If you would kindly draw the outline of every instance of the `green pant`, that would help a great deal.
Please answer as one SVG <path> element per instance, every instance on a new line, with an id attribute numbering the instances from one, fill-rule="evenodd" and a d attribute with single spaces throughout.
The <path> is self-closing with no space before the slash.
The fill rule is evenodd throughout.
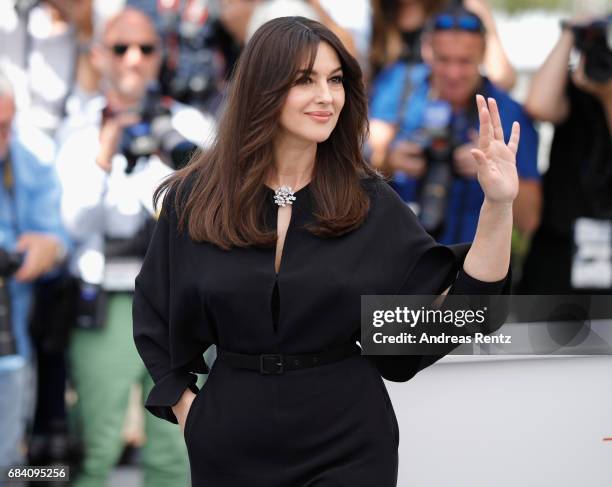
<path id="1" fill-rule="evenodd" d="M 77 412 L 85 446 L 83 469 L 73 485 L 80 487 L 103 487 L 123 450 L 122 431 L 126 414 L 131 386 L 136 383 L 140 383 L 146 396 L 152 387 L 153 383 L 138 354 L 133 341 L 131 311 L 132 296 L 128 294 L 115 294 L 110 296 L 106 326 L 100 330 L 75 330 L 70 349 L 72 376 L 78 397 Z M 143 448 L 144 485 L 148 487 L 187 486 L 189 482 L 188 458 L 183 437 L 178 427 L 145 412 L 145 424 L 146 442 Z"/>

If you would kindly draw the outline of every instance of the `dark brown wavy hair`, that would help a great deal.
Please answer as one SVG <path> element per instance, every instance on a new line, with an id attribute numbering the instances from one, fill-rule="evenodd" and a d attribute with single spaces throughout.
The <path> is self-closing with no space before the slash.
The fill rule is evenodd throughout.
<path id="1" fill-rule="evenodd" d="M 327 28 L 318 22 L 300 17 L 282 17 L 268 22 L 258 29 L 241 54 L 228 91 L 226 107 L 219 123 L 218 132 L 211 149 L 196 154 L 187 166 L 175 173 L 156 190 L 154 198 L 155 206 L 166 191 L 171 194 L 178 217 L 179 230 L 186 228 L 192 240 L 210 242 L 222 248 L 275 245 L 277 235 L 264 226 L 264 208 L 267 189 L 264 183 L 269 170 L 274 163 L 273 142 L 279 127 L 279 116 L 289 90 L 302 75 L 298 72 L 307 65 L 306 76 L 312 71 L 319 44 L 324 41 L 335 50 L 341 63 L 345 93 L 345 102 L 336 126 L 327 140 L 318 144 L 313 177 L 310 186 L 315 206 L 315 221 L 306 229 L 321 238 L 339 236 L 357 228 L 366 217 L 369 209 L 369 199 L 360 179 L 377 175 L 364 160 L 362 148 L 367 136 L 367 103 L 361 70 L 357 62 L 346 50 L 339 39 Z"/>

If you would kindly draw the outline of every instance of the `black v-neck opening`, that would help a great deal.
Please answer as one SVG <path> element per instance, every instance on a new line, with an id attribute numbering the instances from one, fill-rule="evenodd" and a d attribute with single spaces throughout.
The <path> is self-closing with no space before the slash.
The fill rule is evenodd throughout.
<path id="1" fill-rule="evenodd" d="M 270 305 L 272 318 L 273 330 L 274 334 L 278 332 L 279 319 L 280 309 L 280 299 L 279 292 L 278 279 L 276 279 L 274 285 L 272 293 Z"/>

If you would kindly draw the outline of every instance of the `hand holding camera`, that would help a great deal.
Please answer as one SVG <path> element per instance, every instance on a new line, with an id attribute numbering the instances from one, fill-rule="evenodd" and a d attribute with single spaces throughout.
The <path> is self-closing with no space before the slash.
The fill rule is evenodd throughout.
<path id="1" fill-rule="evenodd" d="M 415 142 L 401 140 L 394 144 L 390 149 L 387 160 L 390 168 L 395 172 L 401 172 L 413 178 L 420 178 L 425 174 L 427 167 L 425 154 L 422 146 Z"/>
<path id="2" fill-rule="evenodd" d="M 196 147 L 194 143 L 188 140 L 174 128 L 172 120 L 172 100 L 161 95 L 159 83 L 151 83 L 148 87 L 144 96 L 136 108 L 113 112 L 110 107 L 104 110 L 102 127 L 100 133 L 100 152 L 96 160 L 97 164 L 108 173 L 112 168 L 112 157 L 117 153 L 123 154 L 127 160 L 126 173 L 131 173 L 140 158 L 158 154 L 168 166 L 177 169 L 186 164 Z"/>
<path id="3" fill-rule="evenodd" d="M 136 124 L 140 119 L 139 115 L 133 112 L 126 112 L 115 114 L 107 111 L 103 121 L 99 136 L 100 144 L 100 151 L 96 159 L 96 163 L 106 172 L 110 172 L 112 168 L 112 157 L 118 152 L 121 139 L 125 128 L 132 125 Z"/>
<path id="4" fill-rule="evenodd" d="M 603 84 L 612 78 L 612 15 L 602 18 L 592 19 L 588 22 L 575 20 L 571 21 L 564 21 L 560 24 L 564 30 L 572 33 L 574 47 L 581 52 L 583 58 L 581 62 L 585 81 L 590 81 L 596 84 Z"/>
<path id="5" fill-rule="evenodd" d="M 469 135 L 470 137 L 470 142 L 461 145 L 455 148 L 453 152 L 453 169 L 456 174 L 464 178 L 475 178 L 478 172 L 478 165 L 474 157 L 471 152 L 471 150 L 477 148 L 478 133 L 474 130 L 471 130 Z"/>
<path id="6" fill-rule="evenodd" d="M 21 234 L 16 247 L 17 252 L 25 254 L 23 263 L 16 272 L 14 276 L 17 281 L 24 282 L 30 282 L 51 270 L 57 264 L 63 253 L 63 247 L 61 243 L 55 236 L 33 232 Z"/>

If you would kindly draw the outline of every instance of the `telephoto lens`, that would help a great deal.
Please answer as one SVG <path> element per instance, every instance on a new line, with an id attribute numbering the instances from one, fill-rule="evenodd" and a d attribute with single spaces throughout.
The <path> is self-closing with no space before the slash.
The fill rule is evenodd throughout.
<path id="1" fill-rule="evenodd" d="M 453 181 L 452 160 L 454 145 L 452 138 L 451 123 L 452 109 L 447 102 L 440 100 L 431 100 L 426 107 L 424 117 L 424 131 L 427 135 L 428 142 L 425 152 L 427 160 L 427 170 L 422 183 L 419 202 L 420 210 L 419 218 L 422 225 L 429 234 L 436 236 L 442 232 L 445 222 L 450 190 Z"/>
<path id="2" fill-rule="evenodd" d="M 23 262 L 23 255 L 16 253 L 8 252 L 4 249 L 0 249 L 0 356 L 13 355 L 17 353 L 17 349 L 13 331 L 11 307 L 10 295 L 8 283 L 9 277 L 13 275 Z"/>

